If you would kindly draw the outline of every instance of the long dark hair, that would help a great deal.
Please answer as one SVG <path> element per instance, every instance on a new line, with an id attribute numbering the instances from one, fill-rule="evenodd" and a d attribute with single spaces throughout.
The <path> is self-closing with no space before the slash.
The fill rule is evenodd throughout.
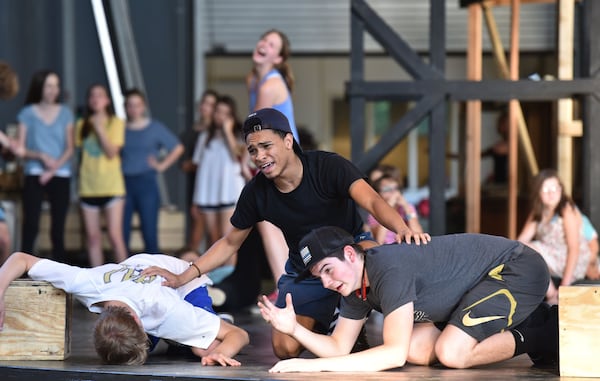
<path id="1" fill-rule="evenodd" d="M 89 100 L 91 93 L 94 88 L 102 88 L 110 99 L 109 93 L 106 87 L 100 83 L 96 83 L 89 86 L 86 95 L 86 104 L 83 115 L 83 123 L 80 136 L 82 141 L 91 133 L 93 133 L 94 129 L 90 119 L 94 112 L 91 108 L 89 104 Z M 115 116 L 114 108 L 111 101 L 106 107 L 105 111 L 109 116 L 111 118 Z"/>
<path id="2" fill-rule="evenodd" d="M 533 179 L 531 191 L 531 200 L 532 216 L 533 220 L 537 222 L 541 221 L 544 207 L 543 203 L 540 197 L 544 181 L 551 178 L 556 178 L 558 181 L 561 188 L 561 197 L 559 203 L 558 203 L 554 212 L 557 213 L 561 216 L 563 215 L 564 208 L 568 205 L 575 207 L 575 204 L 571 197 L 565 194 L 563 184 L 558 175 L 557 171 L 550 169 L 543 169 Z"/>
<path id="3" fill-rule="evenodd" d="M 57 73 L 53 71 L 49 70 L 40 70 L 33 74 L 29 87 L 25 101 L 25 105 L 36 104 L 41 102 L 43 95 L 43 89 L 46 79 L 51 75 L 55 75 L 59 77 Z M 58 102 L 58 97 L 55 101 Z"/>
<path id="4" fill-rule="evenodd" d="M 215 105 L 215 112 L 219 104 L 223 104 L 227 105 L 234 120 L 234 125 L 233 130 L 236 137 L 241 138 L 241 123 L 237 116 L 237 108 L 235 100 L 229 96 L 225 95 L 217 98 Z M 216 132 L 223 126 L 219 126 L 215 123 L 214 117 L 208 129 L 208 133 L 207 138 L 205 144 L 207 147 L 216 134 Z"/>

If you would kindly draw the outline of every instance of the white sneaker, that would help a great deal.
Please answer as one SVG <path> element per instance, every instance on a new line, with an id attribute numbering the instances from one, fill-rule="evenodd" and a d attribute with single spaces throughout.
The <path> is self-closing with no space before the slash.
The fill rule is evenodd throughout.
<path id="1" fill-rule="evenodd" d="M 215 306 L 221 306 L 225 303 L 226 299 L 226 293 L 222 290 L 218 288 L 210 286 L 207 286 L 207 291 L 212 300 L 212 305 Z"/>

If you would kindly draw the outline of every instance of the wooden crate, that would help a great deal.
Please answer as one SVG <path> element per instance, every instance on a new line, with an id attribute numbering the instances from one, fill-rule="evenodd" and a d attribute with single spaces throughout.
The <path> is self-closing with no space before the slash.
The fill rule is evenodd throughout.
<path id="1" fill-rule="evenodd" d="M 580 286 L 564 286 L 559 288 L 559 341 L 560 363 L 560 375 L 570 377 L 600 377 L 600 285 L 582 285 Z"/>
<path id="2" fill-rule="evenodd" d="M 62 290 L 55 288 L 49 282 L 20 279 L 12 282 L 6 292 L 5 297 L 5 315 L 4 328 L 0 333 L 0 360 L 64 360 L 70 355 L 70 349 L 72 298 Z"/>

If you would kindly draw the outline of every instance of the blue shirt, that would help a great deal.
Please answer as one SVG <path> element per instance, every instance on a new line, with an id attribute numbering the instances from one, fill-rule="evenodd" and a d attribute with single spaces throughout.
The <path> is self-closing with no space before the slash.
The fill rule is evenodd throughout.
<path id="1" fill-rule="evenodd" d="M 17 117 L 18 121 L 26 126 L 26 135 L 25 148 L 30 151 L 41 152 L 55 159 L 59 159 L 64 153 L 67 148 L 67 126 L 72 125 L 74 121 L 74 117 L 71 111 L 65 105 L 60 105 L 60 109 L 58 114 L 54 120 L 49 124 L 40 119 L 34 110 L 34 105 L 27 105 L 19 113 Z M 45 169 L 41 161 L 36 159 L 26 159 L 24 170 L 25 175 L 40 175 Z M 71 174 L 71 163 L 69 159 L 56 171 L 55 175 L 61 177 L 69 177 Z"/>
<path id="2" fill-rule="evenodd" d="M 122 171 L 125 176 L 142 174 L 154 170 L 148 163 L 148 159 L 150 156 L 157 158 L 163 148 L 170 151 L 179 144 L 178 138 L 168 129 L 162 123 L 155 120 L 150 120 L 149 124 L 142 129 L 134 130 L 126 127 L 125 136 L 125 143 L 121 150 L 122 166 Z"/>
<path id="3" fill-rule="evenodd" d="M 291 95 L 288 90 L 287 98 L 281 103 L 270 106 L 284 114 L 288 120 L 293 135 L 296 141 L 300 144 L 299 136 L 295 122 L 293 106 Z M 254 112 L 256 104 L 257 98 L 258 88 L 260 88 L 266 80 L 272 77 L 279 77 L 285 82 L 278 70 L 273 69 L 255 86 L 251 86 L 251 90 L 249 92 L 249 98 L 250 112 Z"/>

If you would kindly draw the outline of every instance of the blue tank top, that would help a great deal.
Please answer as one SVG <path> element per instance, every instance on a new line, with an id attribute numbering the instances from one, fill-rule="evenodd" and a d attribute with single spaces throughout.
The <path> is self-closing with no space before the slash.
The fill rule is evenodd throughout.
<path id="1" fill-rule="evenodd" d="M 287 118 L 289 122 L 292 133 L 297 142 L 300 143 L 299 137 L 296 126 L 295 122 L 292 99 L 289 90 L 286 99 L 281 103 L 273 105 L 272 108 L 277 110 L 284 114 Z M 258 84 L 257 86 L 251 86 L 249 92 L 249 98 L 250 112 L 254 112 L 257 99 L 258 90 L 266 80 L 275 76 L 279 77 L 283 81 L 285 82 L 283 78 L 277 69 L 272 69 Z"/>

